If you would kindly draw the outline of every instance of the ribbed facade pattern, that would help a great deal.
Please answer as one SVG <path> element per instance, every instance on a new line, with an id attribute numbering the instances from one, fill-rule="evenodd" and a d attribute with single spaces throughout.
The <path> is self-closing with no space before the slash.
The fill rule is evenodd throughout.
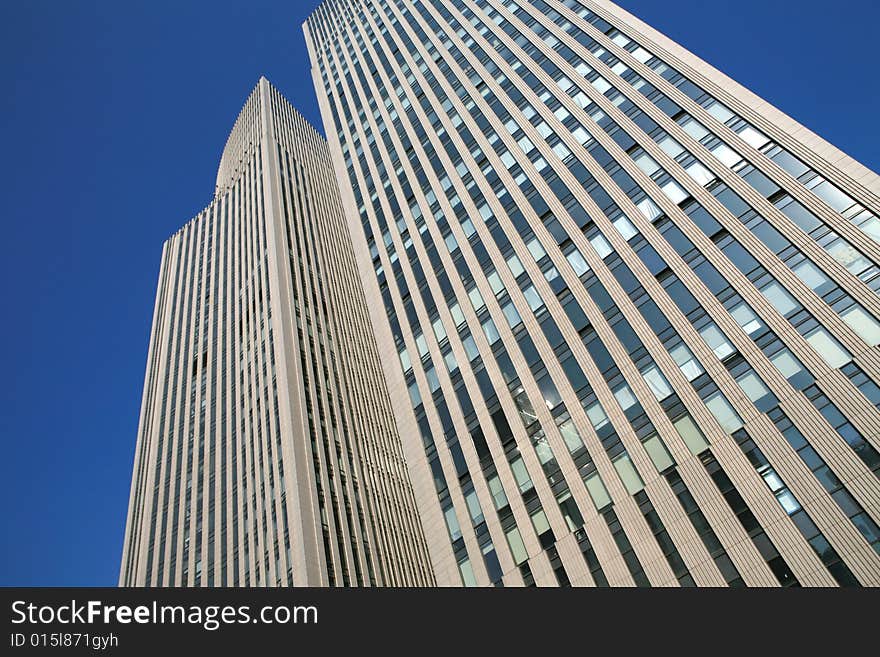
<path id="1" fill-rule="evenodd" d="M 880 350 L 880 178 L 609 1 L 583 0 L 326 0 L 304 25 L 321 109 L 365 288 L 387 379 L 439 585 L 711 586 L 852 586 L 880 584 Z"/>
<path id="2" fill-rule="evenodd" d="M 222 155 L 214 200 L 164 244 L 150 343 L 120 584 L 143 586 L 431 585 L 434 581 L 367 312 L 325 140 L 262 78 L 239 116 Z"/>

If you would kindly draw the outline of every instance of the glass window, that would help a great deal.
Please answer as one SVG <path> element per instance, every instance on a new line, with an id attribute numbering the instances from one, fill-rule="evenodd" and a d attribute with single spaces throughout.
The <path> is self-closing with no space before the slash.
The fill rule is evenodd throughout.
<path id="1" fill-rule="evenodd" d="M 735 351 L 734 347 L 727 339 L 718 327 L 714 323 L 710 323 L 699 331 L 704 340 L 719 359 L 723 359 Z"/>
<path id="2" fill-rule="evenodd" d="M 468 335 L 467 337 L 463 339 L 463 345 L 469 360 L 475 359 L 479 354 L 479 352 L 475 342 L 472 336 Z"/>
<path id="3" fill-rule="evenodd" d="M 724 395 L 720 391 L 707 398 L 705 402 L 707 406 L 721 426 L 724 431 L 730 434 L 742 427 L 742 421 L 734 409 L 729 403 Z"/>
<path id="4" fill-rule="evenodd" d="M 689 197 L 689 194 L 677 184 L 674 180 L 670 180 L 660 188 L 673 203 L 677 204 Z"/>
<path id="5" fill-rule="evenodd" d="M 690 415 L 686 414 L 673 423 L 676 429 L 694 456 L 705 450 L 709 445 L 704 435 L 693 421 Z"/>
<path id="6" fill-rule="evenodd" d="M 549 374 L 543 374 L 536 382 L 541 392 L 547 406 L 551 410 L 555 408 L 561 401 L 561 397 Z"/>
<path id="7" fill-rule="evenodd" d="M 751 336 L 763 327 L 763 323 L 758 318 L 752 310 L 745 302 L 741 302 L 731 310 L 731 314 L 747 335 Z"/>
<path id="8" fill-rule="evenodd" d="M 606 488 L 597 471 L 585 479 L 585 484 L 594 504 L 599 511 L 609 504 L 611 500 Z"/>
<path id="9" fill-rule="evenodd" d="M 500 335 L 494 322 L 490 317 L 482 323 L 483 331 L 490 345 L 492 345 L 500 339 Z"/>
<path id="10" fill-rule="evenodd" d="M 586 413 L 593 427 L 597 430 L 609 422 L 606 414 L 599 401 L 597 401 L 586 409 Z"/>
<path id="11" fill-rule="evenodd" d="M 506 538 L 515 562 L 518 565 L 522 563 L 528 559 L 528 555 L 518 528 L 515 526 L 506 532 Z"/>
<path id="12" fill-rule="evenodd" d="M 763 382 L 754 371 L 750 371 L 736 379 L 736 382 L 749 399 L 754 403 L 769 393 L 769 390 Z"/>
<path id="13" fill-rule="evenodd" d="M 460 326 L 465 323 L 465 318 L 459 304 L 456 302 L 450 306 L 450 312 L 454 321 L 456 326 Z"/>
<path id="14" fill-rule="evenodd" d="M 444 361 L 447 367 L 448 372 L 451 373 L 458 369 L 458 364 L 456 359 L 452 351 L 450 351 L 444 355 Z"/>
<path id="15" fill-rule="evenodd" d="M 531 489 L 533 485 L 528 473 L 527 469 L 521 457 L 517 456 L 510 463 L 513 474 L 521 492 L 525 492 Z"/>
<path id="16" fill-rule="evenodd" d="M 488 485 L 493 498 L 493 502 L 496 509 L 500 509 L 508 505 L 508 501 L 501 482 L 496 473 L 488 479 Z"/>
<path id="17" fill-rule="evenodd" d="M 858 275 L 871 265 L 870 261 L 861 254 L 858 250 L 845 240 L 839 238 L 827 246 L 826 249 L 831 256 L 855 275 Z"/>
<path id="18" fill-rule="evenodd" d="M 624 383 L 615 390 L 613 394 L 618 401 L 622 409 L 625 411 L 638 402 L 627 383 Z"/>
<path id="19" fill-rule="evenodd" d="M 820 326 L 814 329 L 804 336 L 817 352 L 827 362 L 830 367 L 835 368 L 841 367 L 852 360 L 852 358 L 848 351 L 826 330 Z"/>
<path id="20" fill-rule="evenodd" d="M 800 363 L 787 348 L 783 348 L 769 359 L 771 362 L 782 375 L 788 379 L 804 371 L 803 367 Z"/>
<path id="21" fill-rule="evenodd" d="M 723 143 L 718 143 L 711 151 L 723 164 L 729 168 L 731 168 L 739 162 L 742 158 L 734 151 L 725 144 Z"/>
<path id="22" fill-rule="evenodd" d="M 429 389 L 432 393 L 436 392 L 440 387 L 440 382 L 435 369 L 433 366 L 424 371 L 428 382 Z"/>
<path id="23" fill-rule="evenodd" d="M 484 521 L 484 517 L 475 490 L 471 490 L 465 495 L 465 499 L 473 524 L 476 525 Z"/>
<path id="24" fill-rule="evenodd" d="M 488 274 L 487 279 L 492 290 L 496 295 L 498 294 L 506 289 L 504 285 L 496 271 L 492 269 L 491 273 Z"/>
<path id="25" fill-rule="evenodd" d="M 524 270 L 520 260 L 515 254 L 512 254 L 506 261 L 509 268 L 514 277 L 518 277 Z"/>
<path id="26" fill-rule="evenodd" d="M 598 234 L 591 238 L 590 242 L 601 258 L 604 258 L 613 252 L 613 249 L 603 235 Z"/>
<path id="27" fill-rule="evenodd" d="M 622 215 L 612 222 L 613 224 L 620 234 L 627 240 L 640 233 L 630 221 L 630 220 L 623 215 Z"/>
<path id="28" fill-rule="evenodd" d="M 647 453 L 658 472 L 661 472 L 675 464 L 665 445 L 657 434 L 653 434 L 643 443 Z"/>
<path id="29" fill-rule="evenodd" d="M 522 291 L 530 308 L 533 312 L 537 312 L 544 304 L 539 294 L 533 286 L 530 285 Z"/>
<path id="30" fill-rule="evenodd" d="M 438 318 L 432 322 L 432 327 L 436 338 L 438 342 L 442 342 L 447 336 L 446 332 L 440 319 Z"/>
<path id="31" fill-rule="evenodd" d="M 572 454 L 583 446 L 583 442 L 576 427 L 571 419 L 568 419 L 559 425 L 559 430 L 568 449 Z"/>
<path id="32" fill-rule="evenodd" d="M 739 135 L 743 140 L 754 148 L 759 149 L 769 141 L 769 138 L 765 135 L 751 126 L 747 125 L 739 131 Z"/>
<path id="33" fill-rule="evenodd" d="M 514 328 L 522 323 L 521 317 L 514 306 L 512 301 L 509 301 L 502 309 L 506 319 L 510 327 Z"/>
<path id="34" fill-rule="evenodd" d="M 872 346 L 880 344 L 880 324 L 857 303 L 848 308 L 841 313 L 841 318 L 867 343 Z"/>
<path id="35" fill-rule="evenodd" d="M 412 405 L 416 407 L 423 402 L 417 385 L 414 381 L 408 388 L 409 393 Z"/>
<path id="36" fill-rule="evenodd" d="M 537 262 L 547 254 L 541 245 L 538 239 L 535 237 L 529 241 L 526 245 L 529 251 L 532 255 Z"/>
<path id="37" fill-rule="evenodd" d="M 589 267 L 582 255 L 577 249 L 573 249 L 565 256 L 577 275 L 580 276 L 589 271 Z"/>
<path id="38" fill-rule="evenodd" d="M 530 516 L 534 529 L 539 536 L 549 530 L 550 528 L 549 522 L 543 510 L 539 508 L 534 512 Z"/>
<path id="39" fill-rule="evenodd" d="M 686 168 L 686 173 L 692 177 L 699 185 L 704 186 L 711 182 L 715 179 L 715 176 L 699 162 L 696 161 Z"/>
<path id="40" fill-rule="evenodd" d="M 404 372 L 408 371 L 412 367 L 410 358 L 407 351 L 404 347 L 399 353 L 400 362 Z"/>
<path id="41" fill-rule="evenodd" d="M 450 507 L 443 512 L 451 539 L 454 541 L 461 537 L 461 530 L 453 507 Z"/>
<path id="42" fill-rule="evenodd" d="M 692 381 L 703 373 L 703 369 L 686 345 L 682 343 L 670 351 L 671 356 L 687 379 Z"/>
<path id="43" fill-rule="evenodd" d="M 647 220 L 652 221 L 663 214 L 663 211 L 648 197 L 637 203 L 637 207 Z"/>
<path id="44" fill-rule="evenodd" d="M 415 338 L 416 343 L 420 357 L 423 358 L 428 354 L 428 345 L 423 333 L 419 333 Z"/>
<path id="45" fill-rule="evenodd" d="M 479 312 L 483 308 L 485 307 L 485 303 L 477 287 L 473 287 L 468 291 L 468 295 L 475 312 Z"/>
<path id="46" fill-rule="evenodd" d="M 672 390 L 664 376 L 657 367 L 653 365 L 643 371 L 642 375 L 655 397 L 659 402 L 672 394 Z"/>
<path id="47" fill-rule="evenodd" d="M 464 586 L 469 587 L 475 587 L 477 584 L 469 559 L 467 558 L 458 564 Z"/>
<path id="48" fill-rule="evenodd" d="M 773 281 L 760 290 L 767 300 L 784 316 L 799 308 L 800 304 L 777 282 Z"/>
<path id="49" fill-rule="evenodd" d="M 612 462 L 627 490 L 629 494 L 634 495 L 644 488 L 643 482 L 629 456 L 628 453 L 624 452 Z"/>
<path id="50" fill-rule="evenodd" d="M 825 284 L 829 282 L 828 277 L 811 262 L 808 260 L 804 260 L 793 268 L 793 272 L 808 286 L 814 291 Z"/>

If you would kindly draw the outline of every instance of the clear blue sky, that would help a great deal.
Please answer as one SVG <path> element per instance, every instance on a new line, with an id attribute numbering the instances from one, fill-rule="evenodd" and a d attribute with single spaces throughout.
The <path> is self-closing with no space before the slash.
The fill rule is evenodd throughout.
<path id="1" fill-rule="evenodd" d="M 2 255 L 0 263 L 5 313 L 0 328 L 2 359 L 0 426 L 0 517 L 3 529 L 0 585 L 115 585 L 118 572 L 154 294 L 162 242 L 209 202 L 220 152 L 241 104 L 263 73 L 316 125 L 320 125 L 300 24 L 315 3 L 289 0 L 225 2 L 7 0 L 0 5 L 0 70 L 2 74 Z M 621 4 L 874 170 L 880 169 L 880 138 L 876 124 L 880 95 L 875 53 L 880 7 L 873 0 L 807 1 L 763 0 L 658 2 L 654 0 L 620 0 Z"/>

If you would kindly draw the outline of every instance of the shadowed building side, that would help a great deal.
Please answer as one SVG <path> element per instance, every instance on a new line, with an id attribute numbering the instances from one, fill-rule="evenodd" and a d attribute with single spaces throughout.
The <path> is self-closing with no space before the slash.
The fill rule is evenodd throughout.
<path id="1" fill-rule="evenodd" d="M 120 577 L 122 586 L 431 585 L 434 581 L 408 476 L 325 141 L 263 77 L 237 119 L 222 155 L 213 202 L 164 244 L 153 320 Z"/>

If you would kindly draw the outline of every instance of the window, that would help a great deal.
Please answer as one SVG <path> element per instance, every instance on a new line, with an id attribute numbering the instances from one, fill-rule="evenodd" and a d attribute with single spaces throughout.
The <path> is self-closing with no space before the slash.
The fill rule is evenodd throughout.
<path id="1" fill-rule="evenodd" d="M 742 421 L 734 409 L 729 403 L 724 395 L 720 391 L 707 398 L 705 402 L 707 406 L 726 433 L 731 434 L 742 426 Z"/>
<path id="2" fill-rule="evenodd" d="M 440 387 L 440 382 L 435 370 L 436 369 L 432 366 L 425 370 L 425 375 L 427 379 L 429 388 L 432 393 L 436 392 Z"/>
<path id="3" fill-rule="evenodd" d="M 495 344 L 500 338 L 497 328 L 492 319 L 489 318 L 482 323 L 482 327 L 487 340 L 489 342 L 490 346 Z"/>
<path id="4" fill-rule="evenodd" d="M 549 522 L 543 510 L 539 508 L 534 512 L 530 516 L 535 531 L 539 536 L 550 530 Z"/>
<path id="5" fill-rule="evenodd" d="M 465 495 L 465 499 L 470 516 L 474 525 L 478 525 L 479 523 L 483 522 L 484 518 L 475 490 L 471 490 Z"/>
<path id="6" fill-rule="evenodd" d="M 522 291 L 530 308 L 533 312 L 537 312 L 544 304 L 539 294 L 536 290 L 532 284 Z"/>
<path id="7" fill-rule="evenodd" d="M 741 302 L 730 311 L 733 317 L 747 335 L 751 336 L 763 327 L 763 323 L 758 318 L 752 310 L 745 302 Z"/>
<path id="8" fill-rule="evenodd" d="M 754 371 L 750 371 L 735 380 L 740 388 L 753 403 L 759 400 L 770 392 L 763 382 Z"/>
<path id="9" fill-rule="evenodd" d="M 493 498 L 493 502 L 496 509 L 500 509 L 508 505 L 508 500 L 500 480 L 496 473 L 488 479 L 488 484 L 490 492 Z"/>
<path id="10" fill-rule="evenodd" d="M 827 362 L 830 367 L 835 368 L 841 367 L 852 360 L 852 358 L 848 351 L 826 330 L 820 326 L 814 329 L 804 336 L 817 352 Z"/>
<path id="11" fill-rule="evenodd" d="M 569 418 L 559 425 L 559 430 L 570 453 L 574 453 L 583 446 L 583 442 L 576 427 L 571 419 Z"/>
<path id="12" fill-rule="evenodd" d="M 422 399 L 416 383 L 414 382 L 409 385 L 408 389 L 412 405 L 416 407 L 422 403 Z"/>
<path id="13" fill-rule="evenodd" d="M 532 255 L 535 260 L 538 261 L 542 259 L 546 254 L 538 239 L 535 237 L 526 244 L 529 251 Z"/>
<path id="14" fill-rule="evenodd" d="M 726 338 L 719 328 L 714 323 L 710 323 L 699 331 L 704 340 L 720 360 L 732 354 L 735 350 L 732 344 Z"/>
<path id="15" fill-rule="evenodd" d="M 477 584 L 469 559 L 465 557 L 464 561 L 460 562 L 458 565 L 463 582 L 466 587 L 475 587 Z"/>
<path id="16" fill-rule="evenodd" d="M 521 492 L 525 492 L 531 489 L 533 485 L 521 456 L 516 456 L 510 463 L 513 474 Z"/>
<path id="17" fill-rule="evenodd" d="M 436 338 L 438 342 L 441 342 L 448 337 L 441 321 L 438 317 L 437 319 L 432 322 L 432 327 Z"/>
<path id="18" fill-rule="evenodd" d="M 644 488 L 643 482 L 629 456 L 628 453 L 625 452 L 612 461 L 612 462 L 629 494 L 634 495 Z"/>
<path id="19" fill-rule="evenodd" d="M 773 281 L 760 290 L 767 300 L 778 310 L 781 315 L 785 316 L 801 306 L 778 282 Z"/>
<path id="20" fill-rule="evenodd" d="M 608 419 L 599 401 L 597 401 L 586 409 L 586 413 L 594 429 L 597 430 L 608 423 Z"/>
<path id="21" fill-rule="evenodd" d="M 639 233 L 639 232 L 631 222 L 623 215 L 622 215 L 612 222 L 613 224 L 618 231 L 627 241 Z"/>
<path id="22" fill-rule="evenodd" d="M 459 304 L 456 302 L 450 306 L 450 312 L 452 316 L 453 320 L 457 326 L 462 326 L 465 322 L 465 318 Z"/>
<path id="23" fill-rule="evenodd" d="M 408 353 L 407 349 L 403 348 L 399 353 L 400 362 L 404 372 L 408 371 L 412 366 Z"/>
<path id="24" fill-rule="evenodd" d="M 601 258 L 604 258 L 614 251 L 602 234 L 598 234 L 589 240 L 590 242 Z"/>
<path id="25" fill-rule="evenodd" d="M 696 455 L 704 451 L 709 445 L 703 434 L 688 414 L 686 414 L 673 423 L 676 429 L 688 447 L 692 454 Z"/>
<path id="26" fill-rule="evenodd" d="M 815 291 L 829 282 L 828 277 L 811 262 L 809 260 L 805 260 L 791 269 L 805 284 Z"/>
<path id="27" fill-rule="evenodd" d="M 704 370 L 688 348 L 682 343 L 670 351 L 671 356 L 689 382 L 692 381 L 705 371 Z"/>
<path id="28" fill-rule="evenodd" d="M 613 393 L 618 402 L 623 410 L 625 411 L 637 403 L 637 400 L 633 394 L 628 384 L 624 383 L 613 392 Z"/>
<path id="29" fill-rule="evenodd" d="M 611 499 L 597 471 L 585 479 L 585 484 L 595 506 L 599 510 L 611 503 Z"/>
<path id="30" fill-rule="evenodd" d="M 470 300 L 475 312 L 480 312 L 485 306 L 484 301 L 477 287 L 473 287 L 472 289 L 468 291 L 468 296 Z"/>
<path id="31" fill-rule="evenodd" d="M 662 472 L 675 464 L 665 445 L 656 433 L 645 440 L 643 444 L 648 455 L 658 472 Z"/>
<path id="32" fill-rule="evenodd" d="M 577 275 L 579 277 L 589 271 L 589 267 L 582 255 L 577 249 L 573 249 L 565 256 Z"/>
<path id="33" fill-rule="evenodd" d="M 502 310 L 509 325 L 512 329 L 522 323 L 521 317 L 514 306 L 512 301 L 509 301 L 502 309 Z"/>
<path id="34" fill-rule="evenodd" d="M 528 559 L 528 555 L 518 528 L 515 526 L 506 532 L 506 538 L 515 562 L 518 565 L 522 563 Z"/>
<path id="35" fill-rule="evenodd" d="M 645 381 L 648 385 L 657 400 L 661 401 L 672 394 L 672 390 L 664 376 L 657 367 L 653 365 L 642 371 L 642 375 Z"/>
<path id="36" fill-rule="evenodd" d="M 880 324 L 857 303 L 848 308 L 841 313 L 841 318 L 867 343 L 872 346 L 880 344 Z"/>
<path id="37" fill-rule="evenodd" d="M 783 348 L 770 358 L 771 362 L 776 368 L 787 380 L 805 371 L 800 363 L 787 348 Z"/>
<path id="38" fill-rule="evenodd" d="M 444 515 L 449 533 L 452 541 L 458 540 L 462 536 L 459 524 L 453 507 L 450 507 L 444 511 Z"/>

